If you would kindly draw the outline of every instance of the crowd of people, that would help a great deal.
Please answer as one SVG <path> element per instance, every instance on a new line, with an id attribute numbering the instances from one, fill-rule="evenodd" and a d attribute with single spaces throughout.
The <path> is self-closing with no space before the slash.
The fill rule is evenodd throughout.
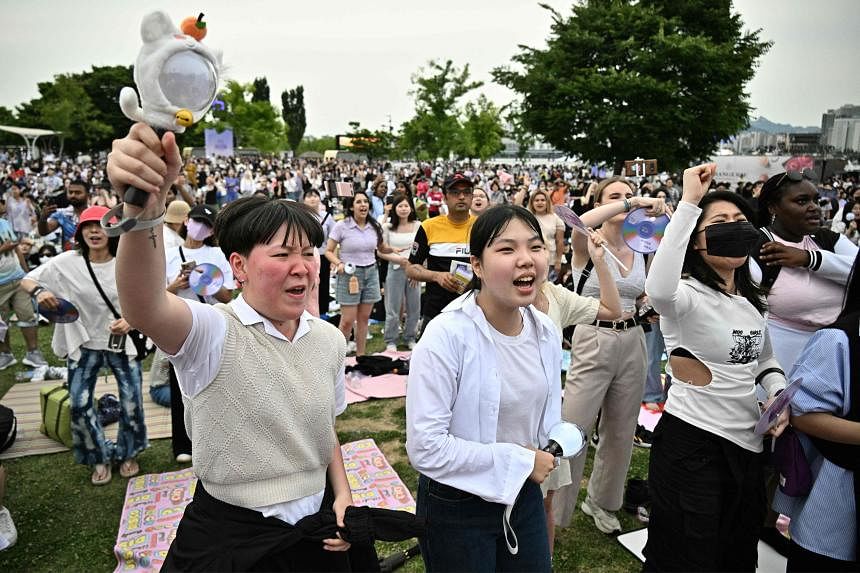
<path id="1" fill-rule="evenodd" d="M 716 181 L 712 163 L 648 178 L 598 177 L 589 169 L 571 165 L 475 165 L 231 158 L 183 160 L 173 138 L 136 124 L 105 159 L 26 161 L 14 153 L 0 153 L 5 215 L 0 221 L 0 304 L 15 315 L 27 347 L 24 364 L 45 365 L 36 343 L 37 314 L 32 301 L 49 310 L 68 299 L 80 310 L 78 322 L 54 326 L 53 354 L 67 360 L 75 461 L 91 467 L 94 486 L 110 482 L 114 462 L 123 478 L 138 474 L 137 454 L 148 446 L 142 408 L 140 353 L 131 336 L 143 332 L 156 346 L 149 391 L 155 403 L 172 408 L 174 454 L 179 462 L 192 462 L 200 481 L 165 562 L 165 571 L 234 567 L 280 570 L 348 570 L 352 545 L 343 534 L 352 501 L 334 428 L 336 416 L 345 410 L 344 356 L 365 354 L 370 316 L 380 306 L 386 351 L 412 350 L 406 405 L 407 453 L 419 476 L 417 513 L 428 521 L 420 548 L 428 571 L 550 570 L 556 526 L 567 527 L 577 506 L 606 534 L 617 533 L 633 446 L 650 448 L 647 571 L 753 571 L 759 537 L 766 538 L 779 512 L 791 518 L 788 571 L 857 570 L 857 484 L 853 482 L 860 436 L 859 408 L 851 400 L 858 378 L 858 230 L 860 186 L 850 175 L 821 181 L 811 171 L 780 173 L 764 181 L 730 185 Z M 583 502 L 578 502 L 586 456 L 563 461 L 542 450 L 554 425 L 574 422 L 592 439 L 596 455 Z M 804 496 L 787 495 L 766 453 L 797 435 L 814 481 Z M 118 443 L 107 441 L 94 410 L 93 383 L 103 364 L 117 375 L 122 406 Z M 629 211 L 672 217 L 656 253 L 639 254 L 626 243 L 621 228 Z M 799 377 L 802 386 L 765 437 L 753 431 L 762 411 Z M 297 523 L 330 508 L 336 533 L 319 542 L 303 538 Z M 216 266 L 224 278 L 221 288 L 205 295 L 190 289 L 191 274 L 202 262 Z M 149 195 L 142 208 L 125 204 L 118 214 L 128 225 L 100 222 L 131 184 Z M 590 232 L 573 234 L 554 210 L 560 205 L 570 206 Z M 653 434 L 636 423 L 641 407 L 662 414 Z M 0 344 L 0 370 L 13 364 L 7 336 Z M 229 545 L 212 543 L 211 530 L 242 540 Z M 563 348 L 571 352 L 570 366 L 561 370 Z"/>

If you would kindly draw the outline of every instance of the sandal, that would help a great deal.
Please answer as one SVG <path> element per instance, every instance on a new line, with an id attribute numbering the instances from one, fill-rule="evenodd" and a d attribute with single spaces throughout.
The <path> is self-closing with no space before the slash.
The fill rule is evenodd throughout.
<path id="1" fill-rule="evenodd" d="M 93 472 L 91 478 L 91 483 L 96 486 L 106 485 L 111 481 L 112 477 L 111 468 L 110 464 L 95 464 L 93 467 Z"/>
<path id="2" fill-rule="evenodd" d="M 643 408 L 648 411 L 654 413 L 662 413 L 664 407 L 664 403 L 656 402 L 643 402 Z"/>
<path id="3" fill-rule="evenodd" d="M 120 466 L 120 473 L 121 477 L 126 478 L 130 478 L 136 476 L 140 472 L 140 468 L 138 462 L 133 458 L 124 460 Z"/>

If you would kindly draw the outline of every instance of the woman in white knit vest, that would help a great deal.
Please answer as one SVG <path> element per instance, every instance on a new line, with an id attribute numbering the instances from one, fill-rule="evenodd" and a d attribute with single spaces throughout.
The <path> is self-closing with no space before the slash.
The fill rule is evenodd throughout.
<path id="1" fill-rule="evenodd" d="M 346 408 L 342 374 L 346 343 L 337 329 L 305 312 L 317 273 L 312 250 L 322 242 L 322 230 L 314 215 L 303 205 L 257 197 L 244 198 L 227 205 L 218 215 L 214 230 L 243 293 L 229 304 L 208 305 L 177 297 L 164 291 L 164 253 L 160 229 L 166 191 L 182 165 L 173 134 L 169 132 L 160 139 L 146 124 L 135 124 L 125 139 L 115 140 L 108 164 L 109 179 L 121 195 L 130 184 L 149 194 L 143 209 L 126 203 L 122 217 L 138 219 L 136 228 L 122 235 L 117 260 L 117 281 L 121 301 L 129 322 L 152 338 L 174 364 L 186 407 L 185 425 L 192 440 L 194 469 L 199 479 L 193 502 L 188 505 L 162 570 L 234 570 L 329 571 L 348 570 L 347 543 L 338 536 L 320 542 L 304 539 L 293 526 L 302 518 L 332 508 L 339 527 L 352 500 L 334 427 L 335 416 Z"/>

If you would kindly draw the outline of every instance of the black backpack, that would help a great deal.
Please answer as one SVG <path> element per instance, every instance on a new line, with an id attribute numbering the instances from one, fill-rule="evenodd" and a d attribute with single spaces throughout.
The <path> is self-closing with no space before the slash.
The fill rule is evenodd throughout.
<path id="1" fill-rule="evenodd" d="M 356 357 L 356 364 L 345 368 L 346 373 L 357 371 L 368 376 L 375 376 L 392 373 L 397 374 L 409 374 L 409 360 L 393 359 L 387 356 L 375 355 L 364 355 Z"/>
<path id="2" fill-rule="evenodd" d="M 751 255 L 758 265 L 761 270 L 762 276 L 760 283 L 761 287 L 767 291 L 771 289 L 777 278 L 781 270 L 782 266 L 768 266 L 761 261 L 760 256 L 760 251 L 763 245 L 768 242 L 774 241 L 773 234 L 765 227 L 759 228 L 759 239 L 752 251 Z M 810 235 L 814 242 L 823 250 L 834 252 L 835 246 L 841 235 L 828 229 L 821 228 L 814 234 Z"/>
<path id="3" fill-rule="evenodd" d="M 15 441 L 17 433 L 17 421 L 13 411 L 0 403 L 0 453 L 8 449 Z"/>

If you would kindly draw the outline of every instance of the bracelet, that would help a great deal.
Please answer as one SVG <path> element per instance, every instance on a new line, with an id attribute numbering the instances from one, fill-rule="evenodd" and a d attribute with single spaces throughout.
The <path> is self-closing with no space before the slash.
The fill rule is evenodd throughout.
<path id="1" fill-rule="evenodd" d="M 124 218 L 113 224 L 109 223 L 112 218 L 121 219 L 125 203 L 121 202 L 107 212 L 101 219 L 101 226 L 105 233 L 109 237 L 115 237 L 134 230 L 143 230 L 152 228 L 162 223 L 166 214 L 166 210 L 161 213 L 161 215 L 153 219 L 144 220 L 133 217 Z"/>
<path id="2" fill-rule="evenodd" d="M 632 207 L 630 200 L 625 198 L 624 201 L 624 212 L 630 212 Z"/>
<path id="3" fill-rule="evenodd" d="M 40 285 L 36 287 L 29 293 L 29 297 L 33 298 L 37 297 L 40 293 L 48 289 Z"/>

